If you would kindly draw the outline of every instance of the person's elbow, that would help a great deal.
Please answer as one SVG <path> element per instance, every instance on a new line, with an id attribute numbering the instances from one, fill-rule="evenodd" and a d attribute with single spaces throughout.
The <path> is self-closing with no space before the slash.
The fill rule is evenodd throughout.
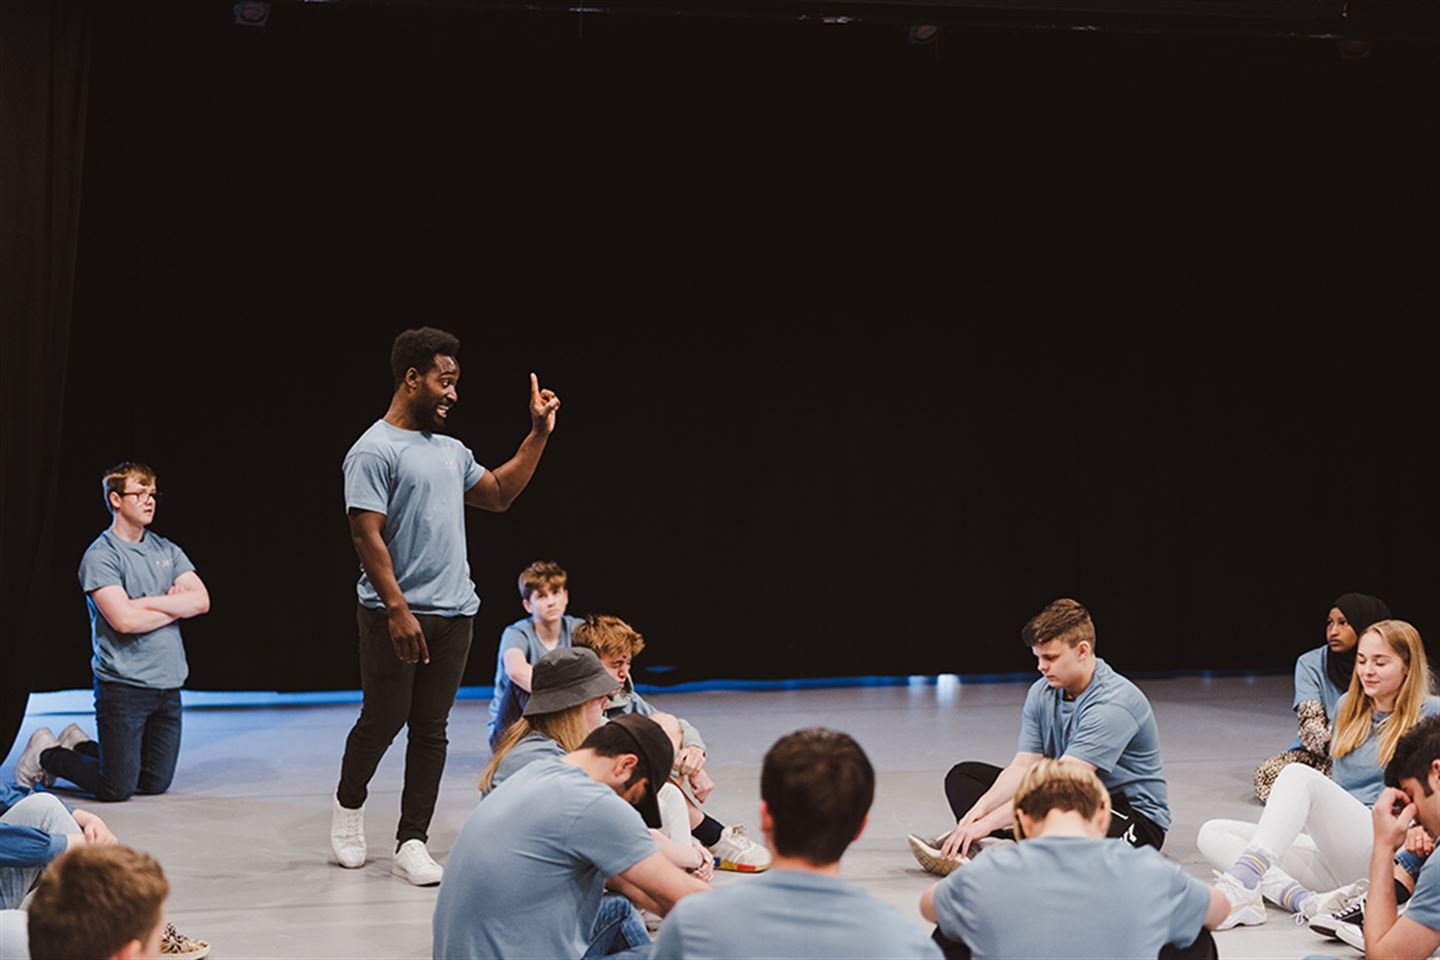
<path id="1" fill-rule="evenodd" d="M 1226 895 L 1216 888 L 1210 887 L 1210 904 L 1203 925 L 1207 929 L 1214 931 L 1223 923 L 1230 913 L 1231 906 Z"/>
<path id="2" fill-rule="evenodd" d="M 933 923 L 938 922 L 934 904 L 935 885 L 930 886 L 921 894 L 919 905 L 919 911 L 922 917 L 927 921 Z"/>
<path id="3" fill-rule="evenodd" d="M 208 591 L 201 590 L 197 599 L 196 604 L 195 616 L 207 614 L 210 610 L 211 603 Z"/>

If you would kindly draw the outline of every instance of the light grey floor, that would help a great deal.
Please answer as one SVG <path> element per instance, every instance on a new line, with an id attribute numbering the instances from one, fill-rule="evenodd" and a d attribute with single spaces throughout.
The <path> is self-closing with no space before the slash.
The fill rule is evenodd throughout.
<path id="1" fill-rule="evenodd" d="M 214 957 L 429 957 L 434 889 L 416 889 L 388 875 L 404 750 L 393 746 L 374 780 L 366 818 L 373 861 L 360 871 L 346 871 L 328 862 L 329 807 L 344 738 L 359 709 L 357 704 L 302 707 L 187 708 L 181 765 L 171 794 L 107 806 L 79 802 L 102 815 L 122 841 L 154 853 L 164 866 L 174 887 L 169 914 L 183 932 L 212 941 Z M 905 687 L 657 695 L 652 701 L 695 722 L 711 746 L 710 770 L 718 786 L 708 804 L 722 822 L 756 825 L 759 763 L 776 736 L 806 725 L 824 725 L 848 731 L 862 743 L 878 771 L 879 785 L 868 828 L 844 859 L 844 874 L 921 922 L 917 898 L 933 878 L 917 869 L 903 841 L 909 831 L 938 832 L 953 824 L 940 784 L 945 770 L 961 758 L 1005 762 L 1013 752 L 1025 684 L 963 685 L 943 682 Z M 1281 749 L 1294 734 L 1288 677 L 1150 680 L 1141 684 L 1158 714 L 1175 823 L 1164 850 L 1196 876 L 1211 877 L 1195 847 L 1196 830 L 1208 817 L 1258 818 L 1260 807 L 1250 799 L 1250 774 L 1257 759 Z M 431 834 L 431 850 L 442 863 L 476 798 L 475 781 L 488 756 L 484 736 L 487 701 L 463 701 L 452 712 L 450 760 Z M 1222 957 L 1290 958 L 1318 953 L 1339 957 L 1359 956 L 1343 943 L 1322 941 L 1273 907 L 1267 924 L 1217 934 Z M 93 732 L 93 717 L 37 711 L 35 698 L 23 732 L 0 773 L 10 783 L 21 744 L 37 725 L 59 730 L 74 719 Z M 746 882 L 744 877 L 722 874 L 717 883 Z"/>

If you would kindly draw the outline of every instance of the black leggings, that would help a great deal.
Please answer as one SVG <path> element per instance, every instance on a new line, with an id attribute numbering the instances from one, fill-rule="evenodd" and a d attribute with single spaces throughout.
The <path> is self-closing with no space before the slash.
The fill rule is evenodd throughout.
<path id="1" fill-rule="evenodd" d="M 1202 928 L 1194 943 L 1182 948 L 1171 944 L 1164 945 L 1158 955 L 1158 960 L 1217 960 L 1218 956 L 1217 947 L 1209 930 Z M 946 960 L 971 960 L 971 949 L 962 942 L 949 939 L 937 927 L 932 935 L 932 939 L 939 945 Z M 1057 942 L 1057 956 L 1062 955 L 1063 946 Z"/>
<path id="2" fill-rule="evenodd" d="M 945 790 L 948 802 L 957 821 L 966 814 L 999 777 L 1003 769 L 992 764 L 977 762 L 963 762 L 953 766 L 945 778 Z M 1125 795 L 1111 794 L 1112 814 L 1108 835 L 1115 838 L 1122 838 L 1134 846 L 1151 846 L 1158 850 L 1164 845 L 1165 831 L 1133 808 Z M 993 832 L 992 836 L 1013 839 L 1013 831 L 1007 827 Z"/>

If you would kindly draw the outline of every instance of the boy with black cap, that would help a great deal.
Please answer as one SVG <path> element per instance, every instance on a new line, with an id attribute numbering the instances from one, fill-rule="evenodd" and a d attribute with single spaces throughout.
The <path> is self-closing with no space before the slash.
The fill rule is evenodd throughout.
<path id="1" fill-rule="evenodd" d="M 673 767 L 674 747 L 662 728 L 647 717 L 628 715 L 611 721 L 590 734 L 579 749 L 559 758 L 537 760 L 525 766 L 492 792 L 470 816 L 454 845 L 433 920 L 433 957 L 551 957 L 648 956 L 648 949 L 616 935 L 629 919 L 629 905 L 615 898 L 601 911 L 606 885 L 663 916 L 676 901 L 708 886 L 669 862 L 658 850 L 646 825 L 660 826 L 656 794 Z"/>

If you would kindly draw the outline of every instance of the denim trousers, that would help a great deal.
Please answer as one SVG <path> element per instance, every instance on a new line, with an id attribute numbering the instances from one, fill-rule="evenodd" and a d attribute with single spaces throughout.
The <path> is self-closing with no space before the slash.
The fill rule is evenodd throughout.
<path id="1" fill-rule="evenodd" d="M 652 949 L 652 942 L 641 915 L 628 898 L 615 893 L 606 892 L 602 897 L 599 911 L 592 931 L 591 944 L 581 960 L 598 960 L 602 958 L 618 958 L 625 960 L 648 957 Z"/>
<path id="2" fill-rule="evenodd" d="M 125 801 L 135 794 L 159 794 L 171 787 L 181 743 L 181 701 L 179 688 L 155 689 L 94 679 L 97 739 L 96 746 L 81 743 L 82 751 L 53 747 L 41 753 L 40 764 L 46 771 L 71 782 L 100 801 Z"/>
<path id="3" fill-rule="evenodd" d="M 449 744 L 446 735 L 449 714 L 463 675 L 472 637 L 473 617 L 417 616 L 430 656 L 429 664 L 406 664 L 398 658 L 390 638 L 386 610 L 358 606 L 359 648 L 363 702 L 360 715 L 347 738 L 336 797 L 342 808 L 359 809 L 366 801 L 369 783 L 379 763 L 402 727 L 409 727 L 397 841 L 427 840 Z"/>

